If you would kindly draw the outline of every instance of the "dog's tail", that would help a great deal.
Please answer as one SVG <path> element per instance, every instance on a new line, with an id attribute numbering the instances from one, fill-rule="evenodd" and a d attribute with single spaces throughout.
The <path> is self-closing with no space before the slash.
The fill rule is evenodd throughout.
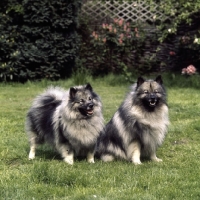
<path id="1" fill-rule="evenodd" d="M 33 107 L 41 108 L 51 106 L 56 106 L 61 103 L 63 99 L 66 92 L 62 89 L 58 87 L 49 87 L 45 92 L 38 96 L 37 96 L 33 102 Z"/>

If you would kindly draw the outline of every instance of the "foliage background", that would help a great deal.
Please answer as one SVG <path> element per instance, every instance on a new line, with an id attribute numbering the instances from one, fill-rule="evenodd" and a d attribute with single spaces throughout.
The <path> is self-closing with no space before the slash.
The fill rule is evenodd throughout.
<path id="1" fill-rule="evenodd" d="M 0 10 L 0 22 L 1 24 L 0 29 L 1 33 L 0 42 L 0 51 L 1 55 L 0 60 L 0 74 L 1 80 L 9 80 L 22 81 L 45 78 L 54 79 L 63 78 L 69 76 L 75 64 L 75 58 L 78 50 L 79 40 L 76 32 L 78 12 L 81 5 L 81 0 L 72 1 L 74 0 L 43 0 L 45 1 L 33 0 L 2 0 Z"/>
<path id="2" fill-rule="evenodd" d="M 181 69 L 192 64 L 199 70 L 200 66 L 200 35 L 199 31 L 200 7 L 200 0 L 194 1 L 187 1 L 183 0 L 178 2 L 174 0 L 161 1 L 157 0 L 147 0 L 146 3 L 151 6 L 153 2 L 159 4 L 159 9 L 169 17 L 166 21 L 156 19 L 142 23 L 130 23 L 124 21 L 122 25 L 116 24 L 116 19 L 106 19 L 105 23 L 102 23 L 98 26 L 91 26 L 92 22 L 92 18 L 85 15 L 81 15 L 81 4 L 85 2 L 80 0 L 39 1 L 27 0 L 2 0 L 0 3 L 0 29 L 1 33 L 0 38 L 0 81 L 19 81 L 24 82 L 28 80 L 36 80 L 44 78 L 55 80 L 62 78 L 70 77 L 73 71 L 80 70 L 83 68 L 90 70 L 91 75 L 95 76 L 104 75 L 110 73 L 119 74 L 123 74 L 125 80 L 133 81 L 133 75 L 140 75 L 166 71 L 181 73 Z M 124 30 L 125 23 L 129 23 L 129 27 Z M 103 28 L 103 24 L 108 24 L 107 28 Z M 111 32 L 110 26 L 114 27 Z M 154 7 L 150 7 L 152 12 Z"/>
<path id="3" fill-rule="evenodd" d="M 156 2 L 160 4 L 160 10 L 170 18 L 164 22 L 164 23 L 158 20 L 154 21 L 157 27 L 161 34 L 158 39 L 161 43 L 165 43 L 169 44 L 174 47 L 171 50 L 171 57 L 173 57 L 173 66 L 174 64 L 173 71 L 181 71 L 181 68 L 186 67 L 191 64 L 195 65 L 199 70 L 200 68 L 200 38 L 200 24 L 198 23 L 200 19 L 200 0 L 194 1 L 188 1 L 184 0 L 178 1 L 172 0 L 162 1 L 148 0 L 149 3 Z M 153 12 L 153 6 L 152 9 Z"/>
<path id="4" fill-rule="evenodd" d="M 128 80 L 129 78 L 129 73 L 134 74 L 149 74 L 153 72 L 157 72 L 168 71 L 181 73 L 181 69 L 191 64 L 192 64 L 199 69 L 200 64 L 199 49 L 200 51 L 199 42 L 200 44 L 199 35 L 199 26 L 200 12 L 199 14 L 200 1 L 194 1 L 196 2 L 182 0 L 177 2 L 173 0 L 164 1 L 154 0 L 146 0 L 146 4 L 150 5 L 155 5 L 151 3 L 159 4 L 160 11 L 167 16 L 166 20 L 160 20 L 156 18 L 153 20 L 148 20 L 143 23 L 132 23 L 131 26 L 133 31 L 136 26 L 139 32 L 139 37 L 134 37 L 134 33 L 132 36 L 132 40 L 128 40 L 128 46 L 125 39 L 124 42 L 126 45 L 126 51 L 124 51 L 124 56 L 121 57 L 122 48 L 118 45 L 117 50 L 114 54 L 110 55 L 110 52 L 113 52 L 113 47 L 109 46 L 107 43 L 103 45 L 101 39 L 97 40 L 93 40 L 91 36 L 94 31 L 99 35 L 102 31 L 102 27 L 105 23 L 114 26 L 113 19 L 106 18 L 103 24 L 102 21 L 94 23 L 92 18 L 87 16 L 81 16 L 81 20 L 80 24 L 82 24 L 80 33 L 83 39 L 80 57 L 82 66 L 88 66 L 94 74 L 99 68 L 103 74 L 111 71 L 117 73 L 123 73 Z M 122 33 L 118 30 L 115 34 L 115 40 Z M 154 7 L 151 6 L 151 12 L 154 12 Z M 107 31 L 107 39 L 111 34 Z"/>

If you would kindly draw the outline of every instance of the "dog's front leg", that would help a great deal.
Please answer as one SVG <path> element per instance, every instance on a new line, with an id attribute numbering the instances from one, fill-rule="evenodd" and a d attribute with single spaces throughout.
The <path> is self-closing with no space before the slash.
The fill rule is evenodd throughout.
<path id="1" fill-rule="evenodd" d="M 73 165 L 74 161 L 74 154 L 73 153 L 66 155 L 64 158 L 64 162 L 69 163 L 67 164 Z"/>
<path id="2" fill-rule="evenodd" d="M 71 150 L 69 146 L 65 144 L 61 145 L 62 144 L 58 145 L 57 144 L 57 149 L 61 155 L 64 161 L 65 162 L 71 165 L 73 165 L 74 161 L 74 154 L 73 150 Z"/>
<path id="3" fill-rule="evenodd" d="M 128 148 L 128 155 L 131 159 L 132 162 L 136 165 L 142 164 L 140 160 L 141 150 L 141 146 L 139 142 L 137 141 L 135 141 L 131 143 Z"/>
<path id="4" fill-rule="evenodd" d="M 88 152 L 87 157 L 87 161 L 90 163 L 95 163 L 94 160 L 94 152 Z"/>

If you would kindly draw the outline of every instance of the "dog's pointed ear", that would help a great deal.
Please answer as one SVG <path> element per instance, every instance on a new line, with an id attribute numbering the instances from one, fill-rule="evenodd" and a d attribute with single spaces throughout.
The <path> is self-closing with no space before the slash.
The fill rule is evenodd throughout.
<path id="1" fill-rule="evenodd" d="M 145 79 L 142 77 L 138 77 L 137 83 L 137 87 L 138 87 L 145 82 Z"/>
<path id="2" fill-rule="evenodd" d="M 91 85 L 89 84 L 91 83 L 87 83 L 85 87 L 85 89 L 92 91 L 93 89 Z"/>
<path id="3" fill-rule="evenodd" d="M 163 84 L 163 81 L 161 75 L 158 75 L 155 80 L 155 81 L 161 85 Z"/>
<path id="4" fill-rule="evenodd" d="M 71 98 L 75 98 L 75 97 L 77 90 L 76 88 L 72 87 L 71 87 L 69 91 L 70 97 Z"/>

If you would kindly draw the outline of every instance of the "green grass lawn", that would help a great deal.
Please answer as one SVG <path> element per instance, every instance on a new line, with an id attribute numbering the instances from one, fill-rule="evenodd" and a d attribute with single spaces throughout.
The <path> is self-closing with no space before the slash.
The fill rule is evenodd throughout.
<path id="1" fill-rule="evenodd" d="M 90 164 L 83 160 L 76 160 L 72 167 L 63 162 L 58 154 L 52 149 L 46 145 L 39 148 L 36 154 L 36 159 L 32 161 L 28 161 L 29 146 L 24 128 L 24 124 L 26 113 L 31 104 L 32 99 L 49 85 L 57 85 L 67 88 L 75 84 L 72 80 L 54 82 L 44 81 L 36 83 L 29 82 L 25 84 L 0 84 L 0 101 L 1 105 L 0 110 L 0 199 L 36 200 L 45 199 L 62 199 L 89 200 L 96 199 L 107 200 L 142 199 L 146 200 L 163 199 L 169 200 L 174 199 L 186 200 L 191 199 L 200 199 L 200 95 L 200 90 L 190 87 L 178 87 L 179 83 L 171 85 L 169 79 L 167 83 L 168 99 L 171 123 L 168 134 L 162 146 L 159 148 L 157 153 L 158 157 L 163 159 L 163 163 L 157 163 L 146 160 L 139 166 L 135 166 L 131 163 L 124 161 L 117 161 L 109 163 L 104 163 L 99 160 L 95 160 L 95 164 Z M 104 107 L 104 115 L 106 123 L 110 119 L 122 101 L 128 89 L 129 85 L 112 76 L 107 78 L 100 78 L 96 80 L 89 79 L 89 80 L 94 89 L 101 97 Z"/>

